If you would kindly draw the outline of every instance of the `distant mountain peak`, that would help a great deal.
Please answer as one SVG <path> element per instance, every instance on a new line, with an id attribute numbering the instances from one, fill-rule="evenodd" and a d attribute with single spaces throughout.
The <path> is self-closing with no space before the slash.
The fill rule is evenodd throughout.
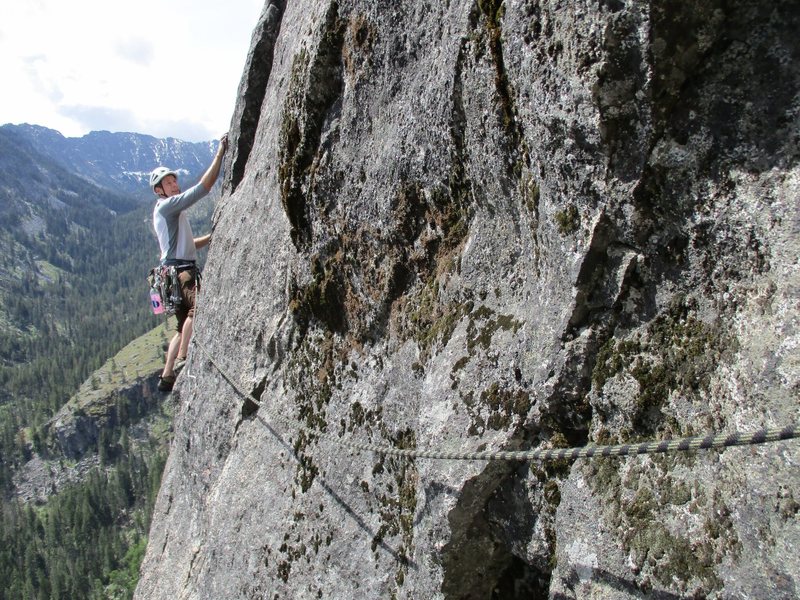
<path id="1" fill-rule="evenodd" d="M 28 143 L 37 151 L 72 172 L 103 188 L 149 200 L 151 195 L 147 181 L 149 174 L 155 166 L 164 165 L 186 173 L 190 181 L 197 180 L 214 157 L 215 141 L 189 142 L 174 138 L 157 138 L 151 135 L 129 132 L 92 131 L 81 137 L 66 137 L 58 131 L 34 124 L 8 125 L 1 126 L 0 130 L 12 132 Z"/>

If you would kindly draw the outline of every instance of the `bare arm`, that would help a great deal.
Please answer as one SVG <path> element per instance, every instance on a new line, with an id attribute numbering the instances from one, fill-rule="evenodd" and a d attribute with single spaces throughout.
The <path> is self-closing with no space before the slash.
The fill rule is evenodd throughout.
<path id="1" fill-rule="evenodd" d="M 228 146 L 227 132 L 221 137 L 219 146 L 216 154 L 211 164 L 200 180 L 200 182 L 207 191 L 211 190 L 219 174 L 221 167 L 223 158 Z"/>
<path id="2" fill-rule="evenodd" d="M 210 243 L 211 239 L 211 234 L 208 234 L 194 239 L 195 248 L 198 249 L 202 248 L 206 246 Z"/>

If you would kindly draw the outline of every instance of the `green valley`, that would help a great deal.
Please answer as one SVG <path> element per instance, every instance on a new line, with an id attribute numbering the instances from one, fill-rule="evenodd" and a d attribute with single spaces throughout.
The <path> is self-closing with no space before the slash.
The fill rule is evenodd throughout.
<path id="1" fill-rule="evenodd" d="M 127 598 L 132 595 L 169 442 L 172 418 L 169 398 L 156 390 L 157 375 L 163 362 L 163 348 L 172 332 L 164 321 L 150 312 L 146 273 L 158 260 L 158 246 L 152 230 L 152 206 L 117 185 L 113 172 L 108 177 L 109 187 L 100 187 L 69 168 L 25 139 L 24 131 L 0 128 L 0 493 L 2 497 L 0 520 L 0 600 L 39 598 Z M 207 197 L 194 211 L 193 225 L 199 233 L 207 229 L 214 201 Z M 146 185 L 139 196 L 150 198 Z"/>

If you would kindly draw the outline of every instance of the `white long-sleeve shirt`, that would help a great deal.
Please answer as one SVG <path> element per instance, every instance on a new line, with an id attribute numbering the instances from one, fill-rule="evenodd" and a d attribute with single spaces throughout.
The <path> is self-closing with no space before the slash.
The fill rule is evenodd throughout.
<path id="1" fill-rule="evenodd" d="M 185 211 L 209 193 L 202 184 L 199 183 L 188 190 L 170 197 L 159 199 L 155 206 L 153 213 L 153 224 L 159 243 L 161 251 L 161 262 L 173 261 L 195 261 L 197 255 L 192 230 Z"/>

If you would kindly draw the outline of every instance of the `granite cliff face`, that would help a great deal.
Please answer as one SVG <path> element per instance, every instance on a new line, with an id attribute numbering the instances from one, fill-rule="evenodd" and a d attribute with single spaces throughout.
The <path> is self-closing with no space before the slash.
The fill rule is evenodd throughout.
<path id="1" fill-rule="evenodd" d="M 799 17 L 794 2 L 452 1 L 438 2 L 269 1 L 256 28 L 241 87 L 189 365 L 177 388 L 181 405 L 136 598 L 795 598 L 800 591 L 800 448 L 795 441 L 715 452 L 547 463 L 404 460 L 342 449 L 339 439 L 406 448 L 462 450 L 581 446 L 778 426 L 798 422 L 800 242 L 798 127 L 800 123 Z M 241 412 L 242 400 L 207 356 L 263 403 L 255 415 Z"/>

